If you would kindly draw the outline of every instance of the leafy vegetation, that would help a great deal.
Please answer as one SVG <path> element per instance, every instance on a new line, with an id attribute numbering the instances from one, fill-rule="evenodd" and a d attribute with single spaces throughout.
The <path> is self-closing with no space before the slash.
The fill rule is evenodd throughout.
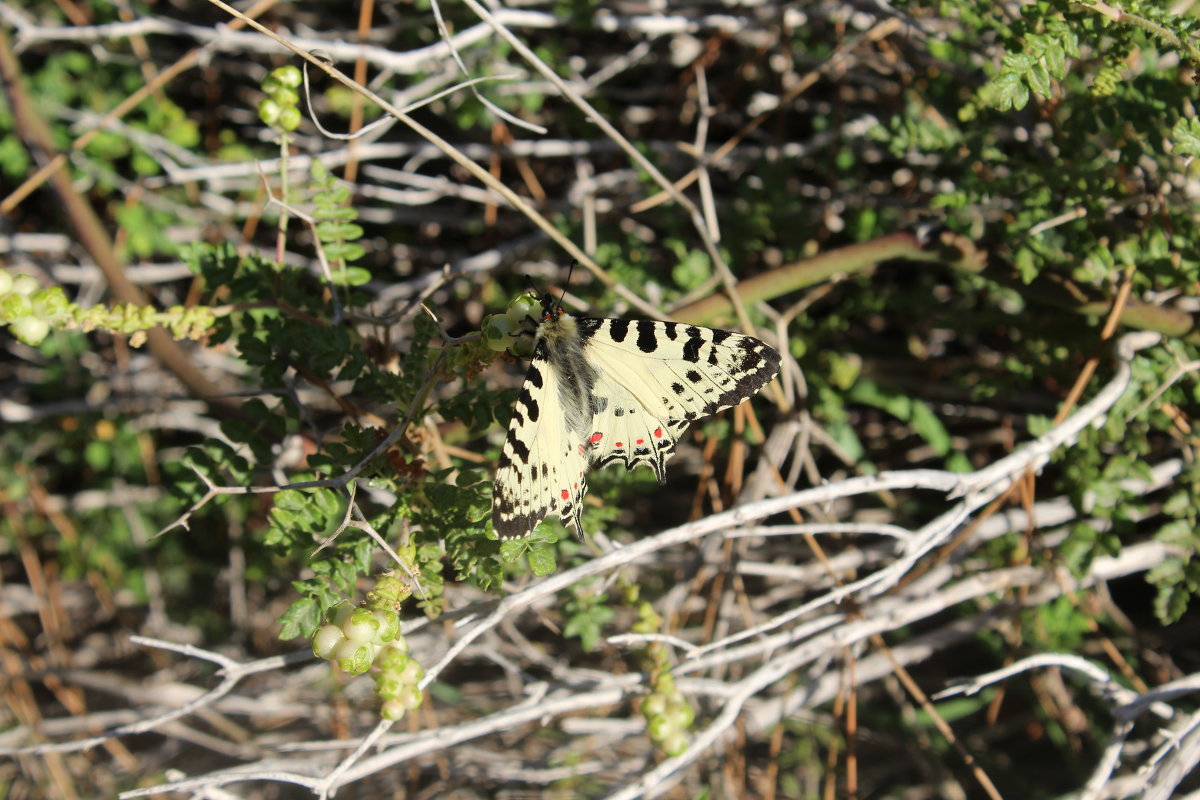
<path id="1" fill-rule="evenodd" d="M 1200 586 L 1200 471 L 1195 458 L 1198 251 L 1196 13 L 1168 3 L 907 1 L 891 17 L 854 6 L 690 6 L 667 15 L 581 2 L 492 9 L 513 40 L 493 34 L 470 3 L 439 8 L 472 86 L 446 56 L 429 2 L 377 9 L 370 46 L 340 48 L 334 65 L 406 113 L 351 143 L 324 134 L 389 116 L 321 67 L 231 38 L 215 43 L 199 68 L 156 85 L 114 121 L 98 122 L 200 42 L 114 28 L 89 46 L 51 32 L 130 20 L 110 6 L 34 3 L 7 10 L 0 52 L 8 93 L 0 108 L 1 208 L 8 218 L 0 274 L 0 493 L 4 583 L 68 613 L 52 620 L 14 602 L 25 641 L 10 640 L 33 670 L 101 661 L 90 633 L 139 632 L 253 660 L 301 645 L 337 665 L 321 692 L 418 733 L 479 719 L 516 720 L 521 763 L 564 765 L 563 791 L 600 797 L 690 753 L 701 732 L 734 714 L 746 752 L 711 749 L 681 772 L 696 790 L 722 775 L 749 796 L 815 796 L 851 782 L 873 796 L 923 791 L 942 780 L 987 793 L 964 768 L 945 773 L 964 741 L 1004 796 L 1055 797 L 1085 784 L 1107 742 L 1111 709 L 1054 677 L 1027 677 L 935 705 L 881 690 L 870 658 L 934 632 L 948 636 L 908 668 L 926 688 L 1040 655 L 1084 655 L 1137 692 L 1196 672 L 1187 630 Z M 527 302 L 530 284 L 585 312 L 747 326 L 791 357 L 778 384 L 747 408 L 696 424 L 661 488 L 648 472 L 592 474 L 581 544 L 551 519 L 525 540 L 498 542 L 490 528 L 491 477 L 524 365 L 507 353 L 506 309 Z M 931 544 L 886 594 L 867 586 L 843 607 L 816 600 L 904 561 L 953 501 L 919 483 L 774 510 L 761 523 L 827 525 L 767 538 L 704 538 L 619 559 L 659 533 L 764 498 L 917 468 L 970 478 L 1061 423 L 1122 375 L 1114 343 L 1131 330 L 1162 335 L 1129 362 L 1129 388 L 1113 405 Z M 303 53 L 360 41 L 343 16 L 318 7 L 270 24 Z M 799 658 L 804 637 L 889 619 L 947 591 L 992 580 L 976 595 Z M 81 712 L 40 676 L 6 677 L 43 707 L 3 719 L 7 728 Z M 619 746 L 556 721 L 579 712 L 645 726 L 645 736 Z M 333 736 L 327 718 L 281 706 L 282 730 L 305 742 Z M 208 6 L 132 9 L 134 18 L 194 14 L 200 31 L 228 21 Z M 55 777 L 116 790 L 145 784 L 164 763 L 127 778 Z M 146 676 L 165 666 L 102 647 L 103 657 Z M 318 698 L 273 664 L 276 696 Z M 580 93 L 565 98 L 523 47 Z M 36 795 L 42 777 L 7 773 L 2 780 Z M 373 699 L 355 693 L 349 675 L 374 674 Z M 34 171 L 60 151 L 59 180 Z M 1127 759 L 1112 777 L 1148 775 Z"/>

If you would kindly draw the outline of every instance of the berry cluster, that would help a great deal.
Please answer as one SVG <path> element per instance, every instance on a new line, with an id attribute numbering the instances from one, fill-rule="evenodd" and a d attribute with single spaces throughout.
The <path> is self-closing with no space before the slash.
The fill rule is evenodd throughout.
<path id="1" fill-rule="evenodd" d="M 7 272 L 0 272 L 0 324 L 8 324 L 14 336 L 21 341 L 32 346 L 39 344 L 48 335 L 52 325 L 65 311 L 69 303 L 59 287 L 41 289 L 37 280 L 31 276 L 20 274 L 14 276 Z"/>
<path id="2" fill-rule="evenodd" d="M 482 320 L 481 329 L 485 343 L 492 350 L 499 352 L 509 350 L 518 357 L 527 357 L 533 354 L 533 331 L 542 314 L 541 302 L 533 295 L 526 292 L 511 301 L 505 313 L 501 314 L 489 315 Z"/>
<path id="3" fill-rule="evenodd" d="M 293 66 L 284 66 L 272 70 L 262 84 L 262 89 L 267 96 L 258 104 L 259 119 L 265 124 L 278 130 L 290 132 L 297 129 L 301 121 L 301 114 L 298 107 L 299 97 L 297 90 L 302 81 L 302 75 L 299 69 Z"/>
<path id="4" fill-rule="evenodd" d="M 661 641 L 651 641 L 644 650 L 645 668 L 651 674 L 652 691 L 641 703 L 640 710 L 647 722 L 647 732 L 653 743 L 668 756 L 675 756 L 687 749 L 690 739 L 688 732 L 695 719 L 695 710 L 677 687 L 670 671 L 667 648 Z M 659 632 L 663 621 L 648 601 L 637 601 L 637 586 L 628 586 L 624 588 L 627 602 L 636 603 L 638 618 L 631 627 L 633 633 L 650 634 Z"/>
<path id="5" fill-rule="evenodd" d="M 156 311 L 152 306 L 141 306 L 129 303 L 110 307 L 99 305 L 84 308 L 69 301 L 59 286 L 41 288 L 33 276 L 0 271 L 0 326 L 8 325 L 13 335 L 29 346 L 38 346 L 52 330 L 81 330 L 85 332 L 99 330 L 128 335 L 130 346 L 137 347 L 146 341 L 147 330 L 162 325 L 177 339 L 201 339 L 215 323 L 216 315 L 210 306 L 174 306 L 164 311 Z"/>
<path id="6" fill-rule="evenodd" d="M 417 709 L 424 699 L 418 683 L 425 674 L 420 665 L 409 653 L 408 642 L 399 630 L 399 615 L 394 611 L 357 607 L 343 602 L 331 612 L 330 621 L 318 628 L 312 638 L 312 648 L 316 656 L 336 663 L 338 668 L 351 675 L 360 675 L 375 665 L 379 669 L 375 691 L 383 700 L 381 715 L 386 719 L 394 721 L 401 719 L 407 711 Z"/>

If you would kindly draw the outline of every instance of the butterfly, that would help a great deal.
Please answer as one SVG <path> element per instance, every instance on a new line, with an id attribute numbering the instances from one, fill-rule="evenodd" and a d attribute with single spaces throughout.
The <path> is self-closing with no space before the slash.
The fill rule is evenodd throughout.
<path id="1" fill-rule="evenodd" d="M 533 296 L 518 298 L 509 309 L 520 314 L 518 338 L 532 339 L 533 356 L 509 425 L 495 474 L 492 511 L 493 527 L 500 539 L 525 538 L 553 511 L 582 540 L 584 535 L 580 519 L 587 471 L 619 460 L 630 470 L 643 463 L 653 469 L 660 484 L 665 483 L 665 465 L 691 421 L 742 403 L 777 375 L 781 356 L 772 347 L 751 336 L 675 322 L 573 317 L 549 293 L 540 299 L 540 321 Z"/>

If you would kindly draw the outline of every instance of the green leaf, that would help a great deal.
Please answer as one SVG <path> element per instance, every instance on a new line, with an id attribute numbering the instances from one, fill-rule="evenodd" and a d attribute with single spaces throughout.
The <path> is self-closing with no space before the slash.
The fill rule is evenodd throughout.
<path id="1" fill-rule="evenodd" d="M 1053 92 L 1053 88 L 1050 76 L 1045 65 L 1041 64 L 1034 64 L 1028 71 L 1025 76 L 1026 80 L 1032 89 L 1038 94 L 1043 97 L 1050 97 Z"/>
<path id="2" fill-rule="evenodd" d="M 544 546 L 539 546 L 530 550 L 528 554 L 528 563 L 532 572 L 539 577 L 543 577 L 554 573 L 557 567 L 554 550 L 550 547 Z"/>
<path id="3" fill-rule="evenodd" d="M 316 600 L 311 597 L 304 597 L 293 602 L 288 609 L 278 620 L 280 625 L 279 638 L 283 640 L 289 640 L 301 636 L 309 637 L 321 623 L 322 610 Z"/>
<path id="4" fill-rule="evenodd" d="M 1192 118 L 1182 118 L 1177 121 L 1172 129 L 1172 139 L 1173 149 L 1176 154 L 1187 156 L 1200 156 L 1200 119 Z"/>
<path id="5" fill-rule="evenodd" d="M 1057 79 L 1062 79 L 1066 74 L 1066 54 L 1064 50 L 1061 46 L 1054 44 L 1047 48 L 1043 55 L 1045 62 L 1044 66 L 1049 75 Z"/>
<path id="6" fill-rule="evenodd" d="M 369 283 L 372 277 L 369 271 L 360 267 L 348 267 L 348 268 L 334 272 L 331 277 L 331 283 L 338 286 L 360 286 Z"/>

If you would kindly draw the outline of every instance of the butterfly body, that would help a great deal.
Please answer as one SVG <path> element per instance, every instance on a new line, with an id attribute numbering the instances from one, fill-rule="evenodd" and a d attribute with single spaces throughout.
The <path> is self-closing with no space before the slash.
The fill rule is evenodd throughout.
<path id="1" fill-rule="evenodd" d="M 533 358 L 512 417 L 495 476 L 492 525 L 502 540 L 526 536 L 552 511 L 582 539 L 580 516 L 587 470 L 620 460 L 629 470 L 642 463 L 653 469 L 660 484 L 665 482 L 665 464 L 691 421 L 743 402 L 776 376 L 780 355 L 760 340 L 734 333 L 672 322 L 574 317 L 564 312 L 548 294 L 542 301 L 542 321 L 529 317 L 521 333 L 534 338 Z"/>

